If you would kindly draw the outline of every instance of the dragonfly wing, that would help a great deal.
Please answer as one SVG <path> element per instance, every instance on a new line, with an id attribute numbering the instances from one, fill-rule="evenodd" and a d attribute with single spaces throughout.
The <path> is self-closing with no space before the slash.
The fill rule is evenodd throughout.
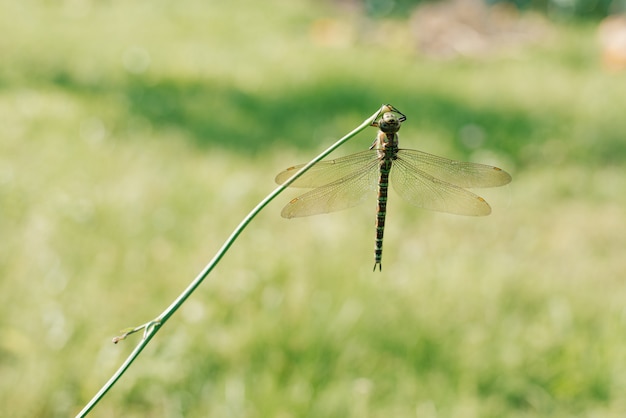
<path id="1" fill-rule="evenodd" d="M 322 161 L 316 164 L 289 186 L 293 187 L 310 188 L 320 187 L 341 179 L 357 171 L 361 168 L 377 159 L 377 154 L 375 150 L 368 150 L 335 159 Z M 288 168 L 276 176 L 275 181 L 278 184 L 282 184 L 294 175 L 294 174 L 306 164 L 302 164 Z"/>
<path id="2" fill-rule="evenodd" d="M 377 188 L 378 170 L 377 160 L 374 159 L 364 166 L 362 166 L 353 173 L 325 185 L 317 188 L 291 200 L 282 210 L 281 215 L 286 218 L 301 217 L 337 211 L 355 206 L 363 202 L 367 197 L 368 193 L 375 193 Z"/>
<path id="3" fill-rule="evenodd" d="M 485 216 L 491 213 L 491 208 L 484 199 L 462 188 L 435 177 L 426 172 L 421 170 L 410 164 L 404 159 L 396 159 L 393 164 L 390 175 L 390 181 L 397 193 L 408 202 L 418 207 L 430 210 L 468 216 Z"/>
<path id="4" fill-rule="evenodd" d="M 398 158 L 404 162 L 405 166 L 409 166 L 419 172 L 425 172 L 442 181 L 464 188 L 496 187 L 508 184 L 511 180 L 511 176 L 505 171 L 499 168 L 493 166 L 468 162 L 455 161 L 420 151 L 407 149 L 402 149 L 398 151 Z"/>

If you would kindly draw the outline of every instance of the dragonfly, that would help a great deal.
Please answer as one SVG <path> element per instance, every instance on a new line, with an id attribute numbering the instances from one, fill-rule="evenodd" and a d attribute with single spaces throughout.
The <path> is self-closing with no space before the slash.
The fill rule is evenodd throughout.
<path id="1" fill-rule="evenodd" d="M 466 189 L 495 187 L 508 184 L 512 179 L 509 173 L 495 166 L 453 160 L 416 150 L 399 148 L 398 132 L 408 117 L 390 104 L 383 106 L 370 125 L 378 129 L 374 142 L 367 150 L 335 159 L 318 162 L 289 186 L 314 189 L 292 200 L 282 209 L 281 216 L 285 218 L 303 217 L 338 211 L 359 205 L 374 193 L 377 193 L 376 230 L 374 254 L 375 258 L 374 271 L 382 269 L 383 238 L 384 234 L 389 185 L 406 201 L 419 208 L 453 214 L 471 216 L 485 216 L 491 214 L 491 208 L 485 199 Z M 282 185 L 306 164 L 302 164 L 287 168 L 276 176 L 275 182 Z"/>

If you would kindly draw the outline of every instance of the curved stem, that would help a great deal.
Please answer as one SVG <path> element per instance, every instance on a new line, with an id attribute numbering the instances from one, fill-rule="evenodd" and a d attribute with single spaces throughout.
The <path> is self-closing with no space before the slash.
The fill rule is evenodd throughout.
<path id="1" fill-rule="evenodd" d="M 241 222 L 212 259 L 189 285 L 174 301 L 166 310 L 153 320 L 125 332 L 112 340 L 116 343 L 130 335 L 143 329 L 144 333 L 143 337 L 136 347 L 125 361 L 100 390 L 80 412 L 76 417 L 85 417 L 99 401 L 111 388 L 129 367 L 158 331 L 167 321 L 182 305 L 208 275 L 226 253 L 236 239 L 251 221 L 260 211 L 299 177 L 315 164 L 323 159 L 344 143 L 369 126 L 378 118 L 381 113 L 396 110 L 390 105 L 383 105 L 379 110 L 352 131 L 332 145 L 304 166 L 288 180 L 279 186 L 258 204 Z"/>

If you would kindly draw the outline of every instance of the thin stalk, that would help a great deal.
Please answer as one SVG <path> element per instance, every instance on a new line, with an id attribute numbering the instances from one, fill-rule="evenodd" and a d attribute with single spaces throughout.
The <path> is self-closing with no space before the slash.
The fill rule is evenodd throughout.
<path id="1" fill-rule="evenodd" d="M 380 109 L 359 126 L 325 150 L 303 167 L 288 180 L 277 188 L 265 198 L 243 219 L 213 258 L 190 284 L 174 301 L 164 312 L 154 319 L 144 324 L 125 331 L 122 335 L 114 338 L 112 342 L 116 343 L 134 333 L 143 330 L 143 337 L 135 348 L 116 372 L 82 410 L 78 413 L 77 417 L 83 417 L 87 415 L 112 387 L 129 367 L 165 323 L 182 305 L 209 274 L 225 254 L 240 234 L 260 211 L 291 184 L 315 164 L 323 159 L 344 143 L 369 126 L 384 112 L 395 110 L 391 105 L 383 105 Z"/>

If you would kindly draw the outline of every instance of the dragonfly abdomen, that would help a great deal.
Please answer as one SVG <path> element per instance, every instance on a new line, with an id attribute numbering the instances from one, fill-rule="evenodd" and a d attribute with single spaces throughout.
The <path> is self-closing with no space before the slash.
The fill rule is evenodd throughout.
<path id="1" fill-rule="evenodd" d="M 376 222 L 375 255 L 375 264 L 373 270 L 375 271 L 377 266 L 382 271 L 382 261 L 383 241 L 386 213 L 388 195 L 389 179 L 389 175 L 391 168 L 392 162 L 391 158 L 383 158 L 380 163 L 380 173 L 378 185 L 377 211 Z"/>

